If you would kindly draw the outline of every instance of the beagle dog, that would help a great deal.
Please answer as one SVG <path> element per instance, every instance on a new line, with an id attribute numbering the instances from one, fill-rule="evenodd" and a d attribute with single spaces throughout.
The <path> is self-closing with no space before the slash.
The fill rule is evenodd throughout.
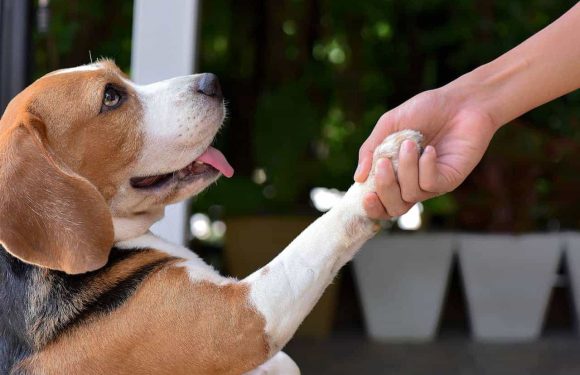
<path id="1" fill-rule="evenodd" d="M 39 79 L 12 100 L 0 121 L 0 296 L 0 373 L 24 375 L 101 374 L 300 374 L 297 365 L 281 351 L 336 274 L 378 227 L 367 217 L 362 205 L 363 194 L 374 190 L 374 177 L 351 187 L 340 203 L 312 224 L 269 264 L 241 281 L 223 277 L 188 249 L 166 242 L 149 232 L 149 227 L 163 215 L 164 206 L 196 195 L 223 175 L 230 177 L 234 171 L 221 152 L 210 146 L 223 121 L 225 112 L 221 89 L 215 75 L 203 74 L 176 78 L 144 86 L 131 83 L 110 60 L 54 72 Z M 404 131 L 390 136 L 377 150 L 374 158 L 387 157 L 396 162 L 399 146 L 405 138 L 421 143 L 421 135 L 413 131 Z"/>

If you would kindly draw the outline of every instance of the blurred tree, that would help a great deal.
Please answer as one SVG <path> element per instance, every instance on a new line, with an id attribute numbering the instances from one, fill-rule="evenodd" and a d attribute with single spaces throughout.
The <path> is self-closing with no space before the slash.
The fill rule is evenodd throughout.
<path id="1" fill-rule="evenodd" d="M 32 46 L 34 62 L 31 77 L 35 79 L 53 70 L 90 63 L 91 56 L 93 60 L 103 57 L 113 58 L 123 71 L 128 73 L 130 68 L 133 6 L 133 1 L 94 0 L 51 0 L 49 4 L 50 14 L 48 31 L 45 33 L 38 30 L 33 31 Z"/>
<path id="2" fill-rule="evenodd" d="M 235 181 L 219 185 L 198 200 L 195 208 L 204 209 L 216 202 L 224 204 L 229 213 L 287 212 L 308 209 L 308 191 L 314 186 L 346 187 L 351 183 L 358 148 L 382 113 L 421 91 L 439 86 L 507 51 L 555 19 L 575 4 L 575 0 L 456 0 L 367 0 L 356 3 L 344 0 L 250 0 L 242 2 L 231 0 L 203 1 L 201 55 L 201 68 L 215 72 L 222 78 L 230 106 L 230 114 L 222 144 L 237 170 Z M 580 202 L 574 192 L 580 188 L 577 163 L 573 155 L 578 152 L 578 127 L 580 95 L 575 93 L 527 114 L 498 135 L 481 165 L 457 192 L 426 203 L 426 211 L 437 225 L 446 228 L 507 231 L 544 230 L 560 226 L 576 227 L 580 218 L 568 208 Z M 251 181 L 257 168 L 265 170 L 266 180 Z"/>
<path id="3" fill-rule="evenodd" d="M 196 202 L 196 209 L 207 210 L 212 203 L 222 204 L 229 214 L 310 211 L 309 190 L 315 186 L 346 188 L 351 183 L 358 149 L 381 114 L 419 92 L 442 85 L 513 47 L 548 24 L 577 2 L 572 0 L 366 0 L 355 3 L 345 0 L 209 0 L 203 2 L 200 61 L 202 70 L 212 71 L 220 75 L 229 103 L 229 118 L 219 142 L 236 168 L 236 178 L 211 189 Z M 580 94 L 574 93 L 527 114 L 499 133 L 481 164 L 461 188 L 452 194 L 425 203 L 432 225 L 450 229 L 516 231 L 579 227 L 580 219 L 570 208 L 580 203 L 575 191 L 580 190 L 579 163 L 574 156 L 579 153 L 580 135 L 578 131 Z M 128 73 L 130 64 L 133 1 L 115 2 L 108 0 L 50 0 L 51 20 L 48 33 L 33 34 L 34 78 L 52 70 L 86 63 L 101 56 L 112 57 Z"/>

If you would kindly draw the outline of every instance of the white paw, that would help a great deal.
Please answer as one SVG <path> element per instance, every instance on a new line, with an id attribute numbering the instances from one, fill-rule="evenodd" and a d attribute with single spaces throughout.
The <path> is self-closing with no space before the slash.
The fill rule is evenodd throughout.
<path id="1" fill-rule="evenodd" d="M 418 152 L 421 152 L 423 145 L 422 146 L 423 137 L 421 133 L 417 131 L 406 129 L 392 134 L 385 138 L 383 142 L 376 148 L 373 157 L 373 162 L 370 175 L 365 183 L 364 183 L 366 191 L 375 191 L 375 170 L 377 161 L 382 158 L 387 158 L 391 160 L 395 173 L 397 172 L 399 163 L 399 151 L 402 144 L 405 140 L 410 140 L 416 143 Z"/>
<path id="2" fill-rule="evenodd" d="M 412 140 L 419 146 L 417 151 L 421 153 L 423 137 L 419 132 L 412 130 L 404 130 L 390 135 L 375 149 L 371 171 L 366 181 L 362 184 L 356 183 L 352 186 L 346 194 L 344 200 L 351 208 L 353 215 L 366 217 L 366 211 L 364 210 L 363 203 L 364 196 L 368 193 L 376 191 L 375 186 L 375 171 L 376 163 L 379 159 L 384 158 L 390 159 L 396 172 L 398 168 L 399 158 L 399 150 L 402 143 L 406 140 Z"/>

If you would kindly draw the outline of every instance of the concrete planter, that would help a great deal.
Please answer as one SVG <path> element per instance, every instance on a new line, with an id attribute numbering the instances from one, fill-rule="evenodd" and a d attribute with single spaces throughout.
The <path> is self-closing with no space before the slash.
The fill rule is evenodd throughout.
<path id="1" fill-rule="evenodd" d="M 459 256 L 464 286 L 466 292 L 473 334 L 476 339 L 487 341 L 524 341 L 536 339 L 540 334 L 548 301 L 555 278 L 559 261 L 561 256 L 560 236 L 539 234 L 537 235 L 511 236 L 489 235 L 466 235 L 459 238 Z"/>
<path id="2" fill-rule="evenodd" d="M 577 331 L 579 328 L 578 322 L 580 322 L 580 234 L 576 233 L 570 233 L 564 235 L 566 265 L 568 272 L 571 292 L 573 300 L 576 325 Z"/>
<path id="3" fill-rule="evenodd" d="M 409 234 L 411 235 L 380 235 L 368 242 L 354 260 L 355 275 L 360 293 L 368 334 L 374 339 L 382 341 L 428 341 L 435 337 L 450 272 L 453 250 L 453 235 Z"/>

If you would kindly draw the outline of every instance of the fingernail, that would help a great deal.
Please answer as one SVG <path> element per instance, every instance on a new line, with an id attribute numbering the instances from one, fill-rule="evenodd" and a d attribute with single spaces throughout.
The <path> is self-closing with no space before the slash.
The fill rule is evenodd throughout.
<path id="1" fill-rule="evenodd" d="M 433 157 L 435 155 L 435 151 L 434 147 L 429 145 L 424 148 L 423 153 L 421 156 L 422 157 L 423 155 Z"/>
<path id="2" fill-rule="evenodd" d="M 406 152 L 410 152 L 414 151 L 415 145 L 415 144 L 413 141 L 407 140 L 403 142 L 403 150 Z"/>

